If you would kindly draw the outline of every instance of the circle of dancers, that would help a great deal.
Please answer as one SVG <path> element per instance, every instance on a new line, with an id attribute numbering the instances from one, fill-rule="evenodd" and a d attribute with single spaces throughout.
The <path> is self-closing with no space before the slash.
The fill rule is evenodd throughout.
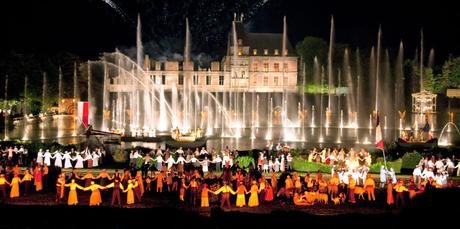
<path id="1" fill-rule="evenodd" d="M 131 152 L 130 157 L 131 168 L 120 172 L 116 170 L 111 174 L 104 168 L 96 177 L 90 169 L 84 176 L 79 174 L 75 167 L 70 174 L 59 172 L 56 181 L 56 203 L 79 204 L 78 191 L 90 192 L 89 206 L 98 206 L 102 204 L 101 191 L 111 189 L 111 206 L 131 205 L 142 200 L 144 193 L 151 192 L 154 185 L 156 193 L 169 192 L 178 192 L 180 201 L 192 206 L 210 207 L 210 202 L 217 202 L 220 198 L 220 206 L 230 208 L 234 198 L 236 207 L 256 207 L 262 204 L 271 202 L 276 199 L 291 201 L 297 206 L 307 206 L 317 204 L 341 204 L 347 202 L 354 205 L 360 199 L 364 200 L 367 193 L 367 201 L 376 202 L 375 190 L 379 188 L 386 191 L 386 204 L 400 206 L 405 204 L 407 192 L 410 200 L 428 189 L 451 187 L 458 187 L 451 180 L 447 181 L 447 175 L 457 168 L 450 159 L 423 158 L 414 170 L 413 176 L 407 180 L 397 179 L 394 170 L 382 167 L 379 175 L 373 175 L 366 172 L 364 176 L 355 172 L 353 154 L 347 153 L 345 163 L 347 169 L 333 167 L 329 180 L 319 170 L 315 175 L 307 173 L 302 177 L 296 172 L 292 172 L 292 156 L 282 150 L 278 152 L 282 161 L 286 158 L 284 165 L 280 162 L 280 169 L 283 173 L 279 177 L 275 171 L 276 165 L 269 169 L 265 168 L 266 155 L 261 151 L 256 168 L 249 168 L 248 172 L 239 168 L 238 163 L 232 163 L 238 151 L 231 152 L 227 147 L 223 152 L 223 158 L 213 149 L 210 154 L 203 148 L 194 152 L 185 152 L 180 147 L 174 154 L 167 150 L 164 154 L 160 147 L 152 155 L 148 154 L 144 156 L 138 151 Z M 4 203 L 7 198 L 7 189 L 10 189 L 9 198 L 13 201 L 21 196 L 20 189 L 24 190 L 23 196 L 29 196 L 33 184 L 36 192 L 41 192 L 48 184 L 49 167 L 61 168 L 50 160 L 58 158 L 59 152 L 49 156 L 49 151 L 45 151 L 37 160 L 35 167 L 23 170 L 17 165 L 12 168 L 12 178 L 7 177 L 3 172 L 0 176 L 0 192 Z M 223 172 L 219 176 L 215 175 L 211 167 Z M 140 170 L 135 166 L 139 159 L 142 163 Z M 126 201 L 121 200 L 121 195 L 126 195 Z"/>

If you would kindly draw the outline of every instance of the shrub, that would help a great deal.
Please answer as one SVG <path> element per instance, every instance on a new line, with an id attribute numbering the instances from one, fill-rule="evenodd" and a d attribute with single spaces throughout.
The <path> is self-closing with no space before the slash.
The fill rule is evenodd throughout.
<path id="1" fill-rule="evenodd" d="M 239 167 L 243 169 L 247 170 L 247 169 L 251 163 L 254 168 L 255 168 L 255 162 L 253 157 L 249 156 L 239 156 L 235 159 L 235 163 L 238 162 Z"/>
<path id="2" fill-rule="evenodd" d="M 387 161 L 387 169 L 392 168 L 394 169 L 395 173 L 401 173 L 402 158 L 394 161 Z M 378 159 L 377 157 L 376 163 L 372 164 L 369 169 L 369 172 L 372 173 L 380 173 L 380 167 L 385 164 L 384 163 L 383 158 L 379 157 Z"/>
<path id="3" fill-rule="evenodd" d="M 415 152 L 410 153 L 406 153 L 402 158 L 402 162 L 401 171 L 403 173 L 408 173 L 410 174 L 415 167 L 420 161 L 422 157 L 423 156 L 419 153 L 414 151 Z"/>
<path id="4" fill-rule="evenodd" d="M 295 171 L 302 172 L 316 172 L 319 170 L 324 173 L 330 173 L 332 166 L 330 165 L 320 163 L 308 162 L 309 161 L 303 159 L 300 157 L 295 157 L 293 161 L 293 168 Z"/>
<path id="5" fill-rule="evenodd" d="M 113 160 L 118 163 L 123 163 L 127 161 L 128 159 L 128 157 L 129 153 L 123 150 L 119 149 L 117 149 L 113 154 Z"/>

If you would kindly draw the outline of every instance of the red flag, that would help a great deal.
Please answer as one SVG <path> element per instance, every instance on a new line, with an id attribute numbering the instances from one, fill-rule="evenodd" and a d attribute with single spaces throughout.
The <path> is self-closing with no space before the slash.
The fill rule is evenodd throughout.
<path id="1" fill-rule="evenodd" d="M 78 119 L 85 127 L 86 129 L 88 126 L 89 102 L 78 102 Z"/>
<path id="2" fill-rule="evenodd" d="M 382 133 L 380 123 L 379 117 L 379 113 L 377 111 L 376 126 L 376 147 L 382 150 L 383 152 L 384 148 L 384 142 L 382 138 Z"/>

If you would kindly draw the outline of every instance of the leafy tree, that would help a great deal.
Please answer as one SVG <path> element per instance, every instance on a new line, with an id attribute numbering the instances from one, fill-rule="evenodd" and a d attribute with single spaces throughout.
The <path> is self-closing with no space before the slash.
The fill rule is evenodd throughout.
<path id="1" fill-rule="evenodd" d="M 306 65 L 307 69 L 312 69 L 312 68 L 314 64 L 314 57 L 317 57 L 319 62 L 323 64 L 327 63 L 328 46 L 327 42 L 321 38 L 309 36 L 306 36 L 303 40 L 296 44 L 296 50 L 298 55 L 302 58 Z"/>
<path id="2" fill-rule="evenodd" d="M 460 88 L 460 57 L 456 57 L 454 58 L 450 57 L 448 60 L 446 60 L 442 68 L 442 74 L 439 80 L 437 87 L 441 87 L 443 90 L 449 88 Z"/>

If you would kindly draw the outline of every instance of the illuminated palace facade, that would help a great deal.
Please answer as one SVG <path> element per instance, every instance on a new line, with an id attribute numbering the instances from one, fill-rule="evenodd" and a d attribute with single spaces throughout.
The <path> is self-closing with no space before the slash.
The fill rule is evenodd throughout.
<path id="1" fill-rule="evenodd" d="M 175 86 L 179 90 L 186 85 L 191 85 L 199 90 L 206 90 L 210 92 L 241 91 L 239 92 L 295 92 L 297 84 L 298 62 L 298 58 L 295 54 L 295 51 L 287 38 L 286 31 L 286 25 L 284 25 L 283 33 L 252 33 L 245 31 L 243 20 L 235 20 L 232 31 L 229 32 L 228 38 L 227 52 L 221 61 L 215 61 L 211 62 L 210 68 L 202 68 L 192 61 L 186 62 L 182 61 L 160 60 L 152 60 L 146 55 L 144 59 L 143 67 L 149 77 L 158 85 L 163 85 L 164 90 L 169 91 Z M 110 83 L 110 91 L 114 92 L 125 91 L 122 81 L 115 78 Z M 237 43 L 235 48 L 235 39 Z"/>

